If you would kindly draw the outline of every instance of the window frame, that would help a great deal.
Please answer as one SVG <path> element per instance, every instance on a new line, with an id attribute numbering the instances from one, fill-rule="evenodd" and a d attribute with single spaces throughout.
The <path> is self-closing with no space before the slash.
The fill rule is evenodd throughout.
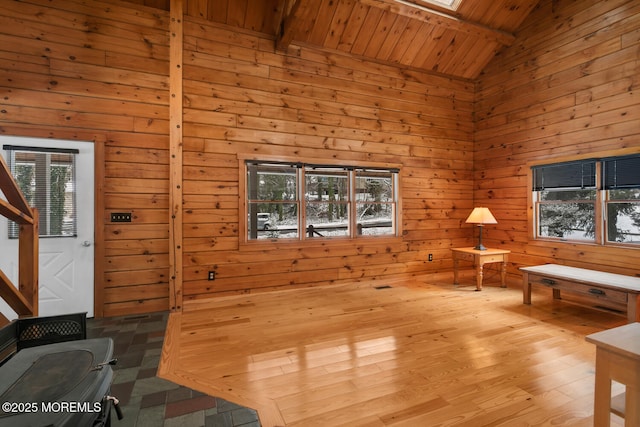
<path id="1" fill-rule="evenodd" d="M 352 242 L 367 239 L 373 239 L 377 241 L 394 240 L 400 240 L 402 235 L 401 204 L 401 169 L 399 164 L 366 162 L 352 162 L 348 163 L 335 161 L 322 162 L 317 159 L 309 159 L 268 156 L 248 156 L 238 155 L 239 173 L 239 222 L 238 231 L 241 246 L 255 247 L 256 245 L 275 244 L 319 244 L 324 245 L 330 242 Z M 288 238 L 266 238 L 252 239 L 249 235 L 249 206 L 251 202 L 248 192 L 248 166 L 250 162 L 270 164 L 297 165 L 297 198 L 296 203 L 298 203 L 297 236 Z M 347 203 L 349 212 L 348 233 L 344 236 L 308 237 L 306 222 L 305 184 L 306 178 L 304 172 L 305 168 L 320 167 L 347 170 L 349 193 Z M 393 172 L 392 179 L 394 203 L 395 207 L 392 216 L 392 233 L 381 235 L 370 235 L 358 234 L 355 211 L 357 204 L 354 196 L 356 170 L 381 170 Z"/>
<path id="2" fill-rule="evenodd" d="M 628 157 L 640 157 L 640 152 L 634 151 L 626 151 L 619 153 L 607 153 L 601 156 L 590 156 L 582 158 L 574 158 L 543 162 L 529 163 L 527 178 L 529 191 L 528 202 L 529 206 L 528 215 L 530 238 L 535 241 L 544 242 L 560 242 L 574 244 L 596 245 L 598 246 L 640 249 L 640 244 L 636 243 L 609 241 L 607 212 L 610 203 L 620 202 L 620 200 L 610 200 L 610 190 L 605 188 L 604 163 L 613 159 Z M 542 189 L 536 188 L 535 168 L 547 166 L 562 165 L 563 163 L 584 162 L 594 159 L 596 166 L 595 170 L 594 233 L 594 240 L 572 239 L 540 235 L 539 230 L 540 216 L 540 205 L 547 203 L 539 200 Z"/>

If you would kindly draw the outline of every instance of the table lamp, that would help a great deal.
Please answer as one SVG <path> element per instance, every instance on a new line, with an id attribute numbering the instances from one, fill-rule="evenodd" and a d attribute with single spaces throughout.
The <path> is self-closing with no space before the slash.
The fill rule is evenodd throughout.
<path id="1" fill-rule="evenodd" d="M 488 208 L 484 207 L 475 207 L 465 222 L 473 224 L 477 224 L 479 228 L 479 236 L 478 245 L 473 249 L 478 250 L 486 250 L 482 243 L 482 233 L 484 224 L 497 224 L 496 220 Z"/>

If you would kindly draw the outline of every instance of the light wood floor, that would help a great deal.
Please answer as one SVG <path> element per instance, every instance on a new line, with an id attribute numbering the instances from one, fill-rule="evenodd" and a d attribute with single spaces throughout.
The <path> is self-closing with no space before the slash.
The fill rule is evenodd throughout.
<path id="1" fill-rule="evenodd" d="M 415 279 L 385 283 L 392 287 L 382 289 L 361 285 L 302 289 L 188 302 L 183 313 L 170 315 L 159 376 L 258 410 L 263 426 L 564 426 L 592 426 L 595 348 L 583 339 L 588 334 L 627 323 L 624 317 L 552 300 L 550 291 L 534 289 L 532 306 L 523 306 L 521 288 L 514 282 L 506 289 L 491 285 L 476 293 L 473 285 L 455 287 L 445 282 L 431 284 Z M 612 426 L 622 426 L 622 420 L 612 415 Z M 620 385 L 614 385 L 614 391 L 621 391 Z"/>

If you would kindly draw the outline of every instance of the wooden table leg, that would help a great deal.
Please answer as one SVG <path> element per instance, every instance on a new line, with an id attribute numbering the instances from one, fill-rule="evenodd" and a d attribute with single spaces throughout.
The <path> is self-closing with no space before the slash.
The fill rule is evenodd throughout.
<path id="1" fill-rule="evenodd" d="M 476 291 L 481 291 L 482 289 L 483 275 L 483 263 L 479 261 L 476 267 Z"/>
<path id="2" fill-rule="evenodd" d="M 454 276 L 454 285 L 458 285 L 459 281 L 458 280 L 458 266 L 459 262 L 457 257 L 454 253 L 453 258 Z"/>
<path id="3" fill-rule="evenodd" d="M 528 272 L 523 272 L 523 303 L 526 304 L 531 304 L 531 285 L 529 281 L 529 276 Z"/>
<path id="4" fill-rule="evenodd" d="M 640 394 L 638 389 L 631 386 L 627 386 L 625 394 L 625 427 L 640 426 L 640 408 L 638 407 L 640 404 Z"/>
<path id="5" fill-rule="evenodd" d="M 505 288 L 506 286 L 506 278 L 507 266 L 507 262 L 506 260 L 502 262 L 501 277 L 501 287 Z"/>
<path id="6" fill-rule="evenodd" d="M 595 389 L 594 398 L 594 412 L 593 425 L 600 427 L 610 427 L 610 421 L 611 387 L 609 352 L 600 348 L 596 348 L 596 355 Z"/>

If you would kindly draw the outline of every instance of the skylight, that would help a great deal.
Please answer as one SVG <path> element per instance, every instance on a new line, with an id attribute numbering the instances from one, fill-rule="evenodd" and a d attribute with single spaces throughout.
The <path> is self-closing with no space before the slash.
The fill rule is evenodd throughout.
<path id="1" fill-rule="evenodd" d="M 462 0 L 408 0 L 408 2 L 420 6 L 424 6 L 433 5 L 456 11 L 459 6 Z"/>

